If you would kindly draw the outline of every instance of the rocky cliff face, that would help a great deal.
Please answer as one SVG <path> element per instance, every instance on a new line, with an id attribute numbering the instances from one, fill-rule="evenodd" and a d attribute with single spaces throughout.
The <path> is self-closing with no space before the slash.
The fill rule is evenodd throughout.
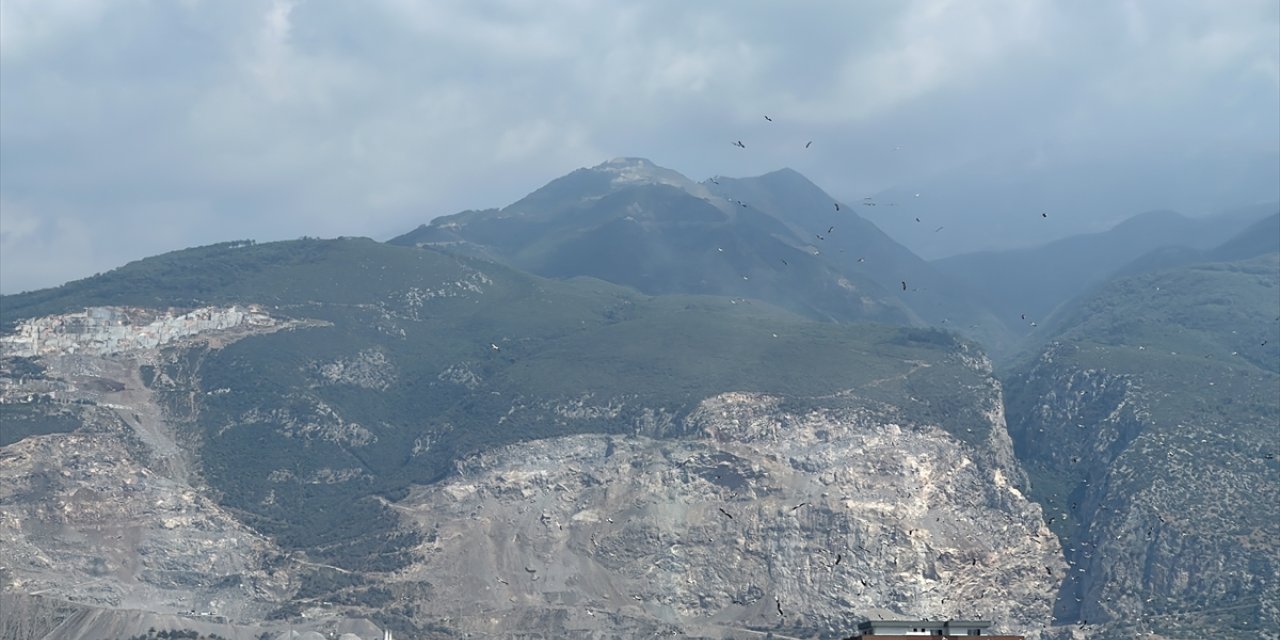
<path id="1" fill-rule="evenodd" d="M 23 425 L 10 417 L 63 416 L 74 431 L 22 437 L 0 449 L 0 586 L 6 595 L 6 616 L 22 614 L 5 625 L 3 638 L 98 637 L 109 627 L 122 637 L 145 632 L 149 626 L 172 624 L 174 628 L 201 628 L 231 638 L 251 636 L 226 630 L 218 621 L 259 620 L 298 590 L 291 576 L 297 564 L 272 543 L 222 508 L 199 478 L 198 447 L 177 432 L 141 378 L 142 367 L 160 365 L 192 346 L 217 347 L 245 336 L 291 328 L 298 323 L 280 322 L 259 310 L 232 307 L 179 312 L 126 308 L 102 308 L 26 322 L 0 343 L 7 360 L 0 381 L 0 401 L 9 430 Z M 182 626 L 183 614 L 194 626 Z"/>
<path id="2" fill-rule="evenodd" d="M 157 348 L 197 336 L 217 334 L 223 337 L 256 329 L 271 328 L 276 322 L 258 306 L 241 307 L 233 306 L 226 308 L 206 307 L 185 312 L 172 310 L 162 311 L 133 307 L 95 307 L 81 312 L 29 319 L 21 323 L 13 334 L 0 337 L 0 353 L 10 356 L 29 357 L 44 356 L 129 354 Z"/>
<path id="3" fill-rule="evenodd" d="M 999 465 L 989 448 L 968 446 L 937 428 L 903 422 L 893 409 L 849 395 L 798 405 L 766 395 L 726 394 L 705 400 L 694 417 L 697 434 L 679 442 L 635 437 L 579 436 L 541 441 L 495 451 L 461 462 L 455 478 L 419 490 L 395 507 L 426 536 L 415 563 L 388 581 L 432 583 L 432 597 L 410 605 L 414 618 L 446 620 L 451 629 L 484 637 L 513 637 L 516 630 L 539 630 L 551 637 L 609 637 L 635 634 L 704 637 L 837 637 L 852 630 L 856 616 L 992 617 L 1002 626 L 1037 637 L 1048 620 L 1063 563 L 1057 539 L 1044 527 L 1039 508 L 1010 483 L 1021 472 Z"/>
<path id="4" fill-rule="evenodd" d="M 1280 625 L 1280 583 L 1275 579 L 1280 566 L 1280 524 L 1275 505 L 1280 504 L 1280 468 L 1273 458 L 1277 414 L 1269 407 L 1250 408 L 1249 398 L 1275 398 L 1275 378 L 1247 367 L 1203 360 L 1199 364 L 1207 388 L 1195 393 L 1175 393 L 1165 376 L 1175 376 L 1167 356 L 1135 351 L 1142 360 L 1125 369 L 1120 357 L 1099 358 L 1105 348 L 1056 343 L 1030 364 L 1009 396 L 1018 409 L 1009 427 L 1054 531 L 1062 537 L 1069 569 L 1054 612 L 1058 623 L 1091 627 L 1091 638 L 1132 638 L 1168 629 L 1213 631 L 1216 637 L 1256 637 L 1256 631 Z M 1221 388 L 1231 413 L 1204 406 Z"/>

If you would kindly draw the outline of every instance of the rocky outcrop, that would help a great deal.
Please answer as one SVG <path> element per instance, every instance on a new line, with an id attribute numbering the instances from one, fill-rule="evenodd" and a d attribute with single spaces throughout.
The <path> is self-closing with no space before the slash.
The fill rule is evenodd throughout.
<path id="1" fill-rule="evenodd" d="M 277 323 L 259 307 L 251 305 L 246 307 L 235 306 L 224 308 L 206 307 L 185 312 L 170 310 L 160 312 L 148 309 L 128 307 L 94 307 L 81 312 L 29 319 L 21 323 L 13 334 L 0 337 L 0 355 L 27 357 L 78 354 L 103 356 L 158 348 L 188 337 L 240 328 L 259 329 L 273 326 Z"/>
<path id="2" fill-rule="evenodd" d="M 212 631 L 228 638 L 257 638 L 243 623 L 261 620 L 297 592 L 297 562 L 222 507 L 199 478 L 198 452 L 167 418 L 166 412 L 142 379 L 142 366 L 153 367 L 183 356 L 185 349 L 165 350 L 160 347 L 218 347 L 248 335 L 292 327 L 301 323 L 276 321 L 255 307 L 208 308 L 182 314 L 117 307 L 29 320 L 3 341 L 6 362 L 0 392 L 6 415 L 58 415 L 77 424 L 72 432 L 32 435 L 0 447 L 0 590 L 5 608 L 1 639 L 103 637 L 106 629 L 128 638 L 152 627 Z M 351 480 L 349 470 L 335 470 L 307 481 L 332 482 Z"/>
<path id="3" fill-rule="evenodd" d="M 1043 525 L 1039 508 L 1007 481 L 1011 471 L 982 462 L 984 455 L 935 427 L 895 423 L 892 408 L 868 406 L 854 397 L 797 411 L 781 398 L 752 394 L 727 394 L 705 400 L 691 420 L 700 426 L 695 438 L 663 442 L 641 437 L 581 436 L 544 440 L 490 452 L 460 463 L 456 477 L 420 490 L 395 506 L 428 540 L 418 550 L 419 560 L 390 581 L 425 581 L 439 586 L 433 599 L 413 604 L 420 620 L 447 619 L 454 630 L 492 637 L 513 637 L 523 629 L 583 638 L 629 633 L 711 637 L 746 637 L 771 631 L 788 637 L 850 633 L 858 617 L 884 608 L 904 616 L 994 618 L 1004 627 L 1036 637 L 1047 622 L 1064 565 L 1056 539 Z"/>
<path id="4" fill-rule="evenodd" d="M 205 611 L 236 617 L 266 613 L 257 601 L 277 600 L 288 595 L 288 575 L 271 571 L 265 559 L 275 552 L 269 542 L 251 531 L 195 489 L 152 471 L 131 456 L 127 440 L 114 433 L 71 433 L 28 438 L 0 451 L 0 539 L 6 541 L 0 553 L 5 570 L 5 588 L 23 593 L 44 594 L 98 607 L 135 608 L 174 612 Z"/>

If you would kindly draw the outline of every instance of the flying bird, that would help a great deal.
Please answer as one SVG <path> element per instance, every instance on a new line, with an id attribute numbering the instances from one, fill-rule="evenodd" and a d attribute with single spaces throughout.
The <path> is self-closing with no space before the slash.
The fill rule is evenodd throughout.
<path id="1" fill-rule="evenodd" d="M 833 203 L 836 211 L 839 211 L 840 209 L 839 203 L 837 202 L 835 203 Z"/>
<path id="2" fill-rule="evenodd" d="M 780 259 L 784 266 L 789 266 L 789 263 L 784 259 Z"/>
<path id="3" fill-rule="evenodd" d="M 774 121 L 767 115 L 762 116 L 768 121 L 770 122 Z"/>
<path id="4" fill-rule="evenodd" d="M 901 282 L 902 290 L 905 291 L 907 290 L 907 283 L 904 281 Z"/>
<path id="5" fill-rule="evenodd" d="M 733 518 L 734 517 L 722 508 L 718 508 L 719 512 L 726 517 L 732 520 Z"/>
<path id="6" fill-rule="evenodd" d="M 745 149 L 745 145 L 739 140 L 735 142 L 732 144 L 737 147 Z"/>
<path id="7" fill-rule="evenodd" d="M 797 510 L 802 507 L 807 506 L 808 502 L 804 502 L 797 505 L 790 510 L 793 512 Z"/>
<path id="8" fill-rule="evenodd" d="M 918 217 L 916 217 L 915 220 L 917 223 L 921 222 L 921 219 Z"/>
<path id="9" fill-rule="evenodd" d="M 943 226 L 939 226 L 939 227 L 935 229 L 935 233 L 939 232 L 940 231 L 944 228 Z"/>
<path id="10" fill-rule="evenodd" d="M 500 347 L 497 345 L 493 343 L 490 344 L 492 350 L 495 351 L 500 351 Z"/>
<path id="11" fill-rule="evenodd" d="M 836 566 L 841 562 L 842 558 L 842 554 L 837 554 L 834 564 L 831 566 Z"/>
<path id="12" fill-rule="evenodd" d="M 829 234 L 833 231 L 834 227 L 833 225 L 831 226 L 830 226 L 827 232 L 827 234 Z"/>
<path id="13" fill-rule="evenodd" d="M 1042 212 L 1041 214 L 1042 218 L 1047 218 L 1047 214 L 1046 212 Z"/>
<path id="14" fill-rule="evenodd" d="M 811 140 L 807 142 L 805 146 L 806 149 L 810 147 L 812 145 L 813 141 Z"/>

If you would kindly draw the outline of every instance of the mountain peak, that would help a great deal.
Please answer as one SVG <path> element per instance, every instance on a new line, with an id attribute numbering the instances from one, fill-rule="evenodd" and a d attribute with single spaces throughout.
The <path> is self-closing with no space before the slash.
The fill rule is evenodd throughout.
<path id="1" fill-rule="evenodd" d="M 659 167 L 651 161 L 646 158 L 636 157 L 617 157 L 602 163 L 592 168 L 598 170 L 608 170 L 612 168 L 639 167 L 655 169 Z"/>
<path id="2" fill-rule="evenodd" d="M 636 157 L 618 157 L 591 168 L 594 172 L 610 174 L 612 186 L 639 184 L 661 184 L 675 187 L 705 197 L 701 186 L 676 171 L 658 166 L 648 159 Z"/>

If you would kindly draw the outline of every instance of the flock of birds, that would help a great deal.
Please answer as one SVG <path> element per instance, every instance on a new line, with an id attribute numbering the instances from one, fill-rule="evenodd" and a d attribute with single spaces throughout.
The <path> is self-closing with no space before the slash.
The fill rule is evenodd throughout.
<path id="1" fill-rule="evenodd" d="M 861 205 L 867 207 L 874 207 L 878 205 L 873 196 L 867 196 L 862 199 Z M 745 150 L 747 146 L 739 139 L 731 142 L 732 146 Z M 910 289 L 906 280 L 900 280 L 901 290 L 905 292 Z M 728 200 L 743 207 L 748 207 L 748 203 L 735 199 Z M 837 200 L 833 205 L 836 212 L 842 211 L 840 204 Z M 804 149 L 809 149 L 813 144 L 814 140 L 808 140 L 804 145 Z M 934 229 L 934 233 L 940 232 L 945 228 L 943 224 Z M 766 114 L 763 118 L 770 123 L 774 122 L 773 118 Z M 827 229 L 828 236 L 835 230 L 835 224 Z M 781 263 L 785 266 L 791 266 L 786 259 L 780 258 Z M 1039 213 L 1041 218 L 1048 218 L 1048 213 L 1043 211 Z M 816 234 L 818 241 L 827 239 L 821 234 Z M 886 202 L 886 206 L 895 207 L 897 202 Z M 865 263 L 865 257 L 859 257 L 856 262 Z M 922 218 L 914 217 L 915 222 L 922 223 Z M 713 178 L 709 180 L 716 185 L 721 184 Z M 922 194 L 917 192 L 913 196 L 918 199 Z M 894 150 L 901 150 L 903 146 L 897 145 Z M 1035 322 L 1030 322 L 1031 327 L 1037 326 Z M 744 281 L 750 278 L 743 276 Z M 1025 320 L 1025 314 L 1023 314 L 1023 320 Z"/>

